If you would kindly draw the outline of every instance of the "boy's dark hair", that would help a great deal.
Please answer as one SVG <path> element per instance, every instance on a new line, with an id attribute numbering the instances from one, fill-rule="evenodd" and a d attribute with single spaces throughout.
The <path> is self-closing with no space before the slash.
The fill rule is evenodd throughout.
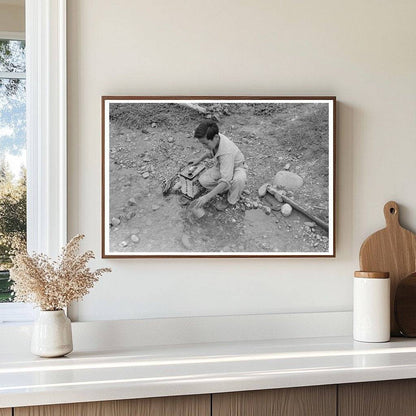
<path id="1" fill-rule="evenodd" d="M 198 139 L 203 138 L 206 136 L 207 140 L 213 140 L 214 136 L 218 134 L 219 130 L 218 126 L 215 122 L 211 121 L 205 121 L 201 123 L 200 123 L 196 129 L 194 135 L 194 137 Z"/>

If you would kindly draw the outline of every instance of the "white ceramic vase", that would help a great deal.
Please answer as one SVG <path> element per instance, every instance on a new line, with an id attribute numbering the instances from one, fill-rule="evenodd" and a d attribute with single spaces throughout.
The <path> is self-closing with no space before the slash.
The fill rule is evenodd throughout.
<path id="1" fill-rule="evenodd" d="M 32 353 L 41 357 L 47 357 L 47 358 L 64 356 L 73 350 L 71 322 L 62 309 L 57 311 L 40 311 L 39 318 L 34 324 L 32 337 L 31 350 Z"/>

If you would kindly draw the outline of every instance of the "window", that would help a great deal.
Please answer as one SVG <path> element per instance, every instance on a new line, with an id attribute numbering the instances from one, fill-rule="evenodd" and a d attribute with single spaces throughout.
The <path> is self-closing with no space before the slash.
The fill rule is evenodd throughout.
<path id="1" fill-rule="evenodd" d="M 27 250 L 40 252 L 55 257 L 66 242 L 66 102 L 66 0 L 48 0 L 48 2 L 38 1 L 25 1 L 26 63 L 27 68 L 26 85 L 26 112 L 27 184 Z M 31 305 L 14 303 L 0 303 L 0 323 L 27 321 L 33 319 L 34 312 Z M 12 39 L 3 35 L 3 39 Z"/>
<path id="2" fill-rule="evenodd" d="M 11 265 L 10 255 L 14 247 L 18 244 L 26 244 L 26 65 L 25 42 L 22 34 L 0 34 L 0 299 L 1 303 L 12 301 L 8 269 Z"/>

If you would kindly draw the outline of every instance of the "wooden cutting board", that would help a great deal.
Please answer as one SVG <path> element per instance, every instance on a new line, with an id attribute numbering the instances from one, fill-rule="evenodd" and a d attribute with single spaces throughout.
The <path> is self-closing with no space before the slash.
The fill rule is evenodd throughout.
<path id="1" fill-rule="evenodd" d="M 400 331 L 395 319 L 394 312 L 394 303 L 396 291 L 399 281 L 416 271 L 416 235 L 401 226 L 399 220 L 399 207 L 396 202 L 390 201 L 385 204 L 384 209 L 384 214 L 386 222 L 386 227 L 369 236 L 362 244 L 359 257 L 361 271 L 378 271 L 390 273 L 391 286 L 390 303 L 391 309 L 390 313 L 391 319 L 391 335 L 396 336 L 400 335 Z"/>

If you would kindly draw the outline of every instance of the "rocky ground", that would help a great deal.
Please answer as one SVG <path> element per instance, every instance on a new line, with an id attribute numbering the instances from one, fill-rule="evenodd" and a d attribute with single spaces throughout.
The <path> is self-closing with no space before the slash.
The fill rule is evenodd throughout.
<path id="1" fill-rule="evenodd" d="M 328 251 L 328 233 L 308 217 L 293 209 L 289 216 L 282 215 L 282 203 L 269 193 L 264 197 L 258 197 L 258 189 L 265 183 L 273 184 L 276 173 L 281 172 L 301 178 L 302 186 L 292 187 L 280 181 L 275 187 L 315 216 L 328 223 L 328 119 L 327 106 L 323 104 L 256 104 L 202 105 L 209 110 L 207 116 L 218 120 L 220 131 L 234 141 L 244 154 L 248 165 L 248 183 L 241 201 L 234 207 L 218 212 L 213 201 L 206 207 L 204 217 L 198 219 L 193 215 L 187 199 L 175 192 L 163 197 L 162 188 L 164 180 L 171 178 L 190 160 L 205 151 L 193 136 L 194 129 L 206 117 L 195 110 L 175 104 L 111 104 L 110 117 L 110 242 L 111 252 L 150 253 L 154 252 L 173 253 L 199 252 L 244 253 L 311 253 Z"/>

